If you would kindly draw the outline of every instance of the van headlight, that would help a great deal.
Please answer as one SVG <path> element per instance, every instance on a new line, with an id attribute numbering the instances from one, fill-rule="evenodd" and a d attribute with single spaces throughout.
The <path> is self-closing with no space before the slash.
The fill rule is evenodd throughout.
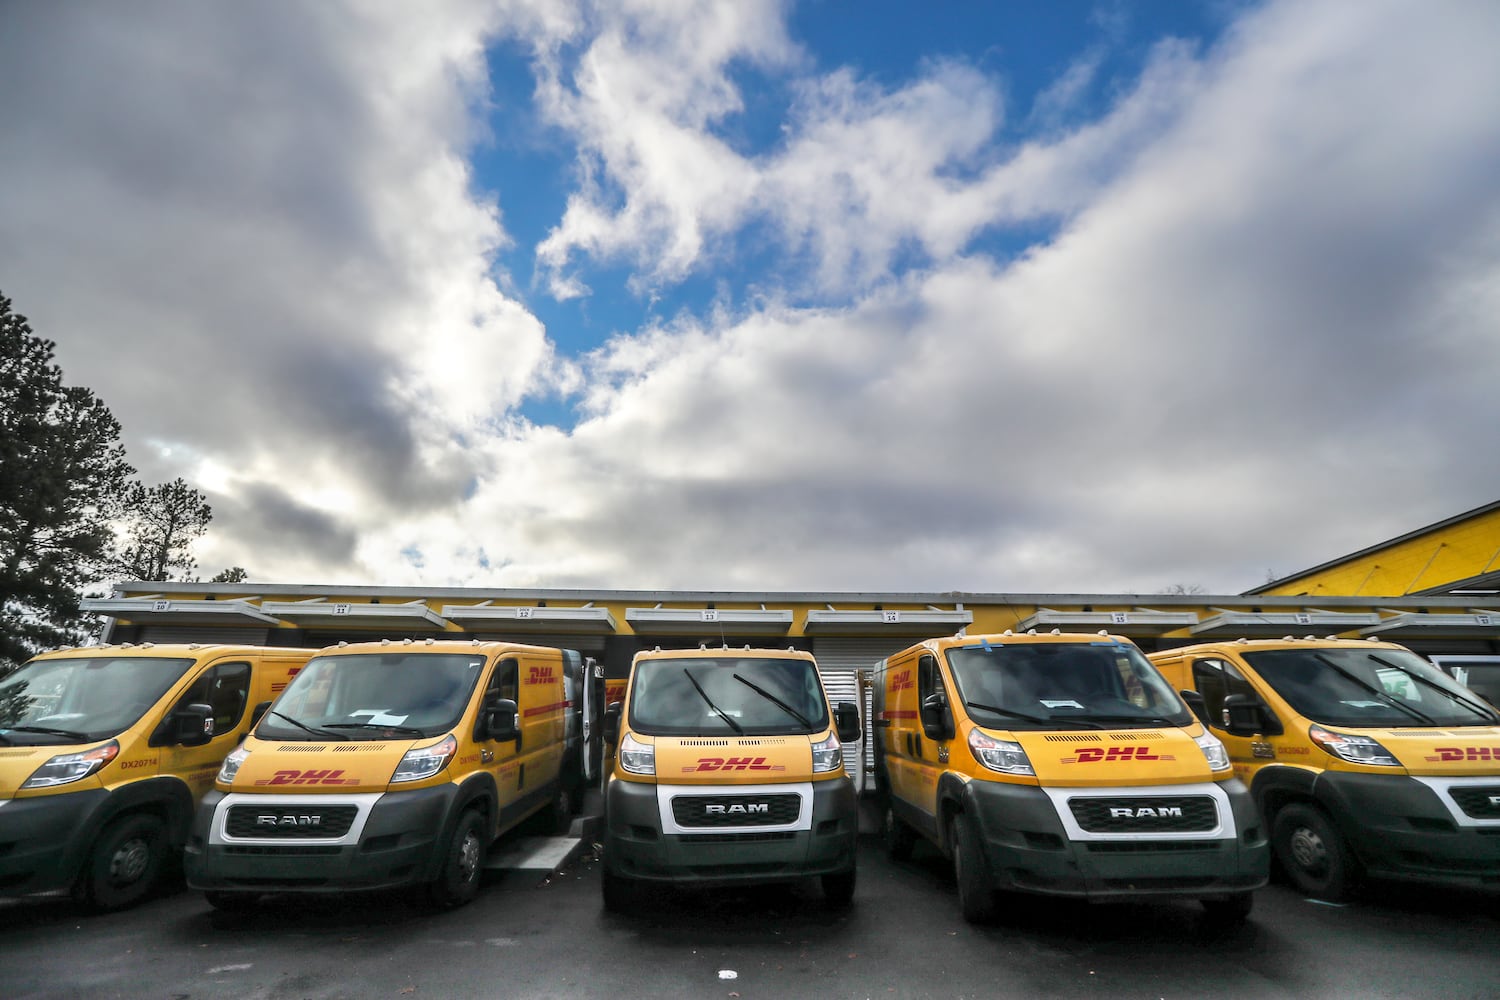
<path id="1" fill-rule="evenodd" d="M 241 746 L 225 757 L 215 781 L 227 785 L 232 784 L 243 762 L 249 755 L 250 750 Z"/>
<path id="2" fill-rule="evenodd" d="M 843 766 L 841 744 L 836 733 L 831 733 L 826 739 L 812 745 L 812 773 L 835 771 Z"/>
<path id="3" fill-rule="evenodd" d="M 88 751 L 54 756 L 38 768 L 19 788 L 23 789 L 47 788 L 71 783 L 88 777 L 113 760 L 119 753 L 119 742 L 111 741 Z"/>
<path id="4" fill-rule="evenodd" d="M 1193 740 L 1203 753 L 1212 771 L 1217 772 L 1231 769 L 1231 762 L 1226 748 L 1220 740 L 1210 733 L 1206 732 Z"/>
<path id="5" fill-rule="evenodd" d="M 1376 740 L 1365 736 L 1333 732 L 1315 724 L 1309 727 L 1309 736 L 1312 741 L 1327 752 L 1347 762 L 1358 764 L 1401 767 L 1400 762 Z"/>
<path id="6" fill-rule="evenodd" d="M 991 770 L 1014 775 L 1035 776 L 1034 769 L 1020 744 L 993 738 L 976 728 L 971 730 L 968 739 L 969 746 L 976 760 L 985 767 Z"/>
<path id="7" fill-rule="evenodd" d="M 398 764 L 390 780 L 391 784 L 421 780 L 431 777 L 443 769 L 457 751 L 457 740 L 450 734 L 441 742 L 432 746 L 411 750 L 406 753 Z"/>
<path id="8" fill-rule="evenodd" d="M 630 732 L 626 732 L 622 737 L 617 752 L 618 759 L 622 769 L 629 773 L 643 775 L 655 775 L 654 746 L 637 741 Z"/>

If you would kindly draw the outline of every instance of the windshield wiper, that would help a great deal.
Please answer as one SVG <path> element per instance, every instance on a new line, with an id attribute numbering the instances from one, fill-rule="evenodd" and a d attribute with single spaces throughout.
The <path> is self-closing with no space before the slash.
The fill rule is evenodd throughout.
<path id="1" fill-rule="evenodd" d="M 1419 710 L 1406 704 L 1380 688 L 1370 684 L 1352 672 L 1342 667 L 1330 658 L 1320 653 L 1312 653 L 1313 658 L 1325 664 L 1354 683 L 1382 699 L 1388 704 L 1406 712 L 1428 726 L 1437 726 L 1437 722 Z"/>
<path id="2" fill-rule="evenodd" d="M 695 689 L 714 712 L 718 714 L 737 734 L 744 735 L 744 729 L 712 701 L 688 668 L 684 667 L 683 671 Z"/>
<path id="3" fill-rule="evenodd" d="M 1441 685 L 1419 675 L 1406 670 L 1398 664 L 1371 653 L 1367 654 L 1371 660 L 1389 668 L 1400 670 L 1408 676 L 1414 679 L 1426 684 L 1484 718 L 1493 721 L 1496 717 L 1493 710 L 1487 709 L 1479 703 L 1471 701 L 1457 692 L 1451 691 Z"/>
<path id="4" fill-rule="evenodd" d="M 25 725 L 4 727 L 11 732 L 26 732 L 60 736 L 75 739 L 81 742 L 88 742 L 91 736 L 87 733 L 70 730 L 47 727 Z"/>
<path id="5" fill-rule="evenodd" d="M 419 736 L 426 736 L 426 731 L 420 728 L 396 724 L 386 724 L 370 722 L 362 722 L 358 723 L 333 723 L 326 725 L 324 729 L 372 729 Z"/>
<path id="6" fill-rule="evenodd" d="M 297 720 L 275 710 L 269 710 L 267 714 L 283 720 L 315 736 L 322 738 L 333 738 L 343 740 L 349 739 L 342 734 L 329 733 L 325 730 L 309 726 Z"/>
<path id="7" fill-rule="evenodd" d="M 967 706 L 987 711 L 1004 716 L 1019 719 L 1041 725 L 1052 725 L 1060 720 L 1055 717 L 1042 717 L 973 701 L 964 701 Z M 1082 723 L 1087 727 L 1098 729 L 1104 727 L 1085 718 L 1067 718 L 1066 723 Z"/>
<path id="8" fill-rule="evenodd" d="M 793 717 L 805 728 L 809 730 L 813 728 L 812 722 L 799 712 L 774 695 L 759 686 L 737 674 L 732 674 L 733 679 L 741 682 L 785 711 Z"/>

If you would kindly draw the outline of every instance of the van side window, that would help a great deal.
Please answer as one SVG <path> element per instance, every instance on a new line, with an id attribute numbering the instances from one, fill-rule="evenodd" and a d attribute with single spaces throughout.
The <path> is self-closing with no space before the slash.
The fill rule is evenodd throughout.
<path id="1" fill-rule="evenodd" d="M 244 716 L 249 696 L 251 669 L 249 663 L 218 664 L 195 681 L 174 707 L 174 711 L 190 704 L 207 704 L 211 707 L 215 734 L 220 735 L 233 731 Z"/>
<path id="2" fill-rule="evenodd" d="M 936 692 L 944 691 L 941 680 L 936 659 L 932 654 L 925 654 L 920 657 L 918 664 L 918 698 L 919 704 L 925 701 L 928 696 Z"/>
<path id="3" fill-rule="evenodd" d="M 518 687 L 519 665 L 518 660 L 514 658 L 507 658 L 497 665 L 491 679 L 487 692 L 487 696 L 514 701 L 518 701 Z"/>
<path id="4" fill-rule="evenodd" d="M 1192 671 L 1195 689 L 1203 696 L 1209 719 L 1217 720 L 1222 718 L 1222 706 L 1227 694 L 1242 694 L 1256 697 L 1256 691 L 1243 676 L 1227 661 L 1215 658 L 1194 660 Z"/>

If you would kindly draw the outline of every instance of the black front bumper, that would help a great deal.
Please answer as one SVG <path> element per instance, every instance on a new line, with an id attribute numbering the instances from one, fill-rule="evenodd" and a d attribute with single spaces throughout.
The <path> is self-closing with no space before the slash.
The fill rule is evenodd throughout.
<path id="1" fill-rule="evenodd" d="M 457 792 L 456 786 L 445 786 L 386 794 L 374 803 L 357 843 L 343 844 L 318 843 L 315 839 L 257 839 L 253 842 L 211 842 L 210 829 L 225 794 L 216 791 L 208 793 L 197 811 L 183 857 L 188 885 L 199 890 L 261 892 L 329 892 L 388 888 L 428 881 L 432 877 L 445 845 L 443 836 Z M 278 797 L 278 805 L 294 799 Z"/>
<path id="2" fill-rule="evenodd" d="M 0 804 L 0 893 L 13 896 L 68 888 L 76 880 L 83 858 L 100 825 L 99 819 L 111 795 L 105 789 L 86 789 L 36 797 L 9 799 Z"/>

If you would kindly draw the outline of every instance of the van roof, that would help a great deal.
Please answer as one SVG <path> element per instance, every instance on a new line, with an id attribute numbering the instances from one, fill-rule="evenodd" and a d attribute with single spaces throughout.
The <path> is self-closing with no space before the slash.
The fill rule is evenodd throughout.
<path id="1" fill-rule="evenodd" d="M 445 639 L 428 637 L 420 639 L 385 639 L 357 642 L 342 642 L 316 650 L 321 655 L 334 655 L 364 653 L 386 653 L 405 650 L 416 652 L 445 653 L 472 653 L 479 652 L 488 655 L 506 651 L 559 652 L 557 647 L 540 646 L 514 642 L 472 639 Z"/>
<path id="2" fill-rule="evenodd" d="M 801 660 L 817 663 L 812 653 L 792 648 L 737 647 L 719 646 L 701 646 L 682 649 L 661 649 L 643 650 L 636 653 L 632 662 L 662 659 L 700 659 L 709 657 L 734 656 L 741 658 L 755 658 Z"/>
<path id="3" fill-rule="evenodd" d="M 1209 650 L 1267 650 L 1297 648 L 1365 648 L 1408 650 L 1404 645 L 1380 639 L 1342 638 L 1334 636 L 1309 636 L 1300 637 L 1288 636 L 1280 638 L 1244 638 L 1212 641 L 1161 650 L 1150 655 L 1157 658 L 1193 654 Z"/>
<path id="4" fill-rule="evenodd" d="M 280 653 L 309 656 L 317 651 L 315 647 L 290 647 L 224 643 L 161 643 L 143 642 L 71 647 L 49 650 L 32 657 L 33 660 L 107 655 L 112 656 L 160 657 L 171 658 L 187 656 L 196 657 L 208 654 L 241 653 L 247 655 L 259 655 Z"/>

